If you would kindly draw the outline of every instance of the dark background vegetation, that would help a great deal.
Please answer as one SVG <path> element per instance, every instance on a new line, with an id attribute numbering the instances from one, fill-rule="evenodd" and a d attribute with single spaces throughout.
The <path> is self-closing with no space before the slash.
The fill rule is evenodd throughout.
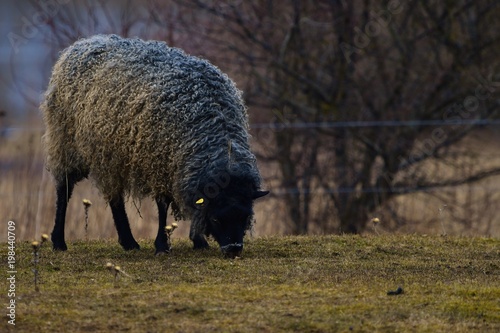
<path id="1" fill-rule="evenodd" d="M 115 33 L 123 36 L 162 40 L 189 53 L 207 58 L 236 81 L 249 106 L 253 148 L 257 155 L 267 188 L 273 193 L 257 211 L 261 218 L 280 225 L 278 232 L 292 234 L 319 233 L 360 233 L 371 228 L 371 217 L 381 217 L 383 231 L 429 231 L 489 234 L 498 233 L 498 204 L 500 197 L 499 113 L 500 109 L 500 0 L 421 1 L 342 0 L 298 1 L 196 1 L 62 1 L 49 1 L 2 2 L 1 86 L 0 95 L 0 145 L 5 144 L 12 133 L 41 125 L 37 107 L 58 52 L 80 38 L 99 33 Z M 38 167 L 42 165 L 28 156 L 26 161 Z M 9 166 L 4 162 L 0 170 L 5 175 Z"/>

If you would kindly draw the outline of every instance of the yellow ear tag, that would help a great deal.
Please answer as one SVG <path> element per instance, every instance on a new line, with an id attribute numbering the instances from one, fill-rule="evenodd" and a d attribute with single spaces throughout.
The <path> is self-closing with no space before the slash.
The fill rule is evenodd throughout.
<path id="1" fill-rule="evenodd" d="M 196 204 L 200 204 L 200 205 L 204 203 L 204 199 L 202 198 L 198 199 L 196 202 Z"/>

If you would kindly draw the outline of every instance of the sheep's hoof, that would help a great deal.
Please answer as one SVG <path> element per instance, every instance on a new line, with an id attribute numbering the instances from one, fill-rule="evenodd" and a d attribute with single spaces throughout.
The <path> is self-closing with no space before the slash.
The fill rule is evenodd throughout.
<path id="1" fill-rule="evenodd" d="M 170 252 L 170 251 L 166 249 L 164 250 L 156 250 L 155 255 L 157 256 L 161 256 L 169 254 Z"/>
<path id="2" fill-rule="evenodd" d="M 198 238 L 194 240 L 193 241 L 193 247 L 195 250 L 200 249 L 208 249 L 209 247 L 209 245 L 205 238 Z"/>
<path id="3" fill-rule="evenodd" d="M 53 243 L 53 250 L 56 251 L 67 251 L 67 245 L 64 243 Z"/>
<path id="4" fill-rule="evenodd" d="M 121 244 L 124 250 L 128 251 L 133 250 L 140 250 L 140 247 L 138 243 L 134 242 L 135 243 L 127 244 Z"/>

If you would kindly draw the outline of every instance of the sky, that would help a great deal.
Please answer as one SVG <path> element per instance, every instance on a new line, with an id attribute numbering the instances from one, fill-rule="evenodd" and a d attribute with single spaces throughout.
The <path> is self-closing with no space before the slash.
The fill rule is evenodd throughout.
<path id="1" fill-rule="evenodd" d="M 107 1 L 103 2 L 95 1 L 84 2 L 73 0 L 1 0 L 0 5 L 0 110 L 7 111 L 9 126 L 23 126 L 27 119 L 40 118 L 38 107 L 49 79 L 51 69 L 63 47 L 50 47 L 48 41 L 52 36 L 46 24 L 52 18 L 62 16 L 73 18 L 77 21 L 71 22 L 79 27 L 81 34 L 77 38 L 98 33 L 109 33 L 113 28 L 106 24 L 107 20 L 100 9 L 103 5 L 107 7 L 106 14 L 112 16 L 113 20 L 121 15 L 120 8 L 124 6 L 122 1 Z M 92 9 L 93 18 L 97 21 L 90 24 L 86 15 L 88 9 Z M 143 3 L 139 2 L 133 4 L 131 8 L 138 11 Z M 38 3 L 41 7 L 35 7 L 32 3 Z M 0 117 L 0 128 L 2 124 Z"/>
<path id="2" fill-rule="evenodd" d="M 37 21 L 46 18 L 51 12 L 42 12 L 30 6 L 28 1 L 17 1 L 7 0 L 0 3 L 0 109 L 4 110 L 14 122 L 19 121 L 36 113 L 41 95 L 47 83 L 49 74 L 51 50 L 47 48 L 43 42 L 42 35 L 38 27 Z"/>

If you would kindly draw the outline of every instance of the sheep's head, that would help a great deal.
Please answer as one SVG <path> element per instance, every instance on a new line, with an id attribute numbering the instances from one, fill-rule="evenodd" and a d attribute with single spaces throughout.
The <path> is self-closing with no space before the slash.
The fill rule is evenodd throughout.
<path id="1" fill-rule="evenodd" d="M 231 258 L 241 255 L 243 248 L 243 239 L 246 232 L 251 226 L 253 219 L 253 201 L 269 193 L 268 191 L 253 190 L 251 186 L 232 181 L 225 187 L 220 189 L 219 193 L 211 198 L 207 196 L 200 196 L 196 201 L 196 205 L 202 209 L 206 235 L 211 235 L 217 241 L 224 256 Z"/>

